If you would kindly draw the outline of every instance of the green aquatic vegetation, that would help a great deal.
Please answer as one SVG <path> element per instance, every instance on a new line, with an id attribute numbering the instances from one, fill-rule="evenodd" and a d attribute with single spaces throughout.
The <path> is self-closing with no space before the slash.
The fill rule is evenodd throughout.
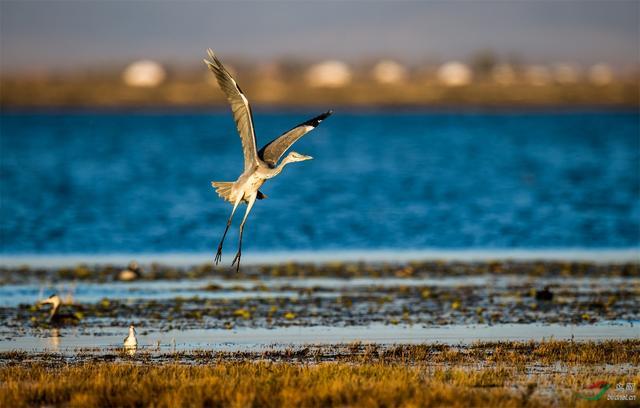
<path id="1" fill-rule="evenodd" d="M 336 299 L 336 302 L 344 307 L 349 308 L 351 308 L 353 304 L 353 300 L 347 296 L 341 296 Z"/>
<path id="2" fill-rule="evenodd" d="M 233 312 L 234 316 L 241 317 L 246 320 L 251 319 L 252 316 L 250 311 L 246 309 L 242 308 L 240 309 L 238 309 Z"/>
<path id="3" fill-rule="evenodd" d="M 193 310 L 186 312 L 185 317 L 185 318 L 189 319 L 202 320 L 203 316 L 203 314 L 201 311 L 197 310 Z"/>
<path id="4" fill-rule="evenodd" d="M 243 298 L 222 296 L 206 299 L 207 294 L 161 299 L 132 298 L 128 299 L 111 298 L 65 307 L 68 312 L 81 313 L 81 327 L 88 330 L 108 325 L 121 326 L 132 320 L 140 322 L 152 321 L 155 330 L 165 330 L 169 324 L 179 329 L 194 328 L 222 328 L 225 321 L 232 320 L 236 327 L 261 327 L 329 325 L 340 323 L 345 325 L 390 324 L 390 320 L 423 325 L 532 323 L 589 324 L 598 321 L 626 321 L 634 319 L 633 311 L 637 309 L 640 280 L 630 279 L 611 285 L 599 283 L 583 283 L 575 285 L 575 279 L 562 279 L 553 286 L 554 302 L 535 301 L 530 291 L 539 287 L 530 279 L 510 280 L 508 286 L 493 286 L 482 283 L 470 286 L 458 285 L 456 280 L 452 285 L 414 286 L 408 284 L 384 285 L 373 280 L 357 287 L 324 285 L 300 290 L 297 282 L 281 284 L 257 281 L 254 275 L 251 279 L 253 288 L 271 296 L 264 297 L 247 292 Z M 32 334 L 40 328 L 48 327 L 46 310 L 38 308 L 34 303 L 14 306 L 0 307 L 0 313 L 5 319 L 5 326 L 13 329 L 24 329 Z M 391 266 L 363 265 L 364 270 L 374 269 L 383 273 Z M 246 309 L 251 315 L 250 320 L 232 314 L 238 309 Z M 282 291 L 297 291 L 305 296 L 282 296 Z M 321 265 L 313 267 L 303 265 L 303 269 L 313 272 L 326 267 Z M 293 322 L 283 318 L 285 312 L 295 313 L 296 318 Z M 436 266 L 445 269 L 454 267 L 446 262 Z M 469 265 L 456 265 L 461 270 L 474 267 Z M 419 266 L 412 265 L 419 277 Z"/>

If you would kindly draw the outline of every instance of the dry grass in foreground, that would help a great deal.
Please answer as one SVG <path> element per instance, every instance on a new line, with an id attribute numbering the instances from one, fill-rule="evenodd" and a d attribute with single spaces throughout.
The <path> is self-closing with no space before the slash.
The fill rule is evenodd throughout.
<path id="1" fill-rule="evenodd" d="M 285 407 L 363 406 L 368 407 L 468 406 L 533 407 L 562 406 L 592 407 L 607 406 L 631 406 L 630 401 L 610 401 L 605 397 L 597 401 L 579 399 L 576 393 L 598 380 L 613 384 L 640 383 L 637 341 L 588 343 L 554 342 L 546 343 L 491 343 L 474 345 L 465 350 L 434 350 L 413 346 L 400 346 L 384 352 L 371 353 L 360 345 L 351 345 L 352 358 L 326 362 L 301 361 L 294 358 L 274 362 L 257 355 L 249 356 L 236 360 L 222 354 L 195 353 L 195 359 L 166 360 L 161 364 L 135 358 L 106 362 L 87 361 L 80 358 L 69 364 L 50 364 L 48 360 L 40 358 L 22 359 L 24 353 L 6 353 L 0 369 L 0 407 L 47 406 L 61 406 L 138 407 L 143 406 L 172 407 L 176 406 Z"/>
<path id="2" fill-rule="evenodd" d="M 164 407 L 187 406 L 275 407 L 286 406 L 320 407 L 325 406 L 504 406 L 511 407 L 524 406 L 539 407 L 553 405 L 594 407 L 614 404 L 611 400 L 589 401 L 577 399 L 575 392 L 591 381 L 603 380 L 613 384 L 631 380 L 622 376 L 602 375 L 590 378 L 570 372 L 562 374 L 522 375 L 507 367 L 471 370 L 456 368 L 375 364 L 324 363 L 317 365 L 302 365 L 287 363 L 242 362 L 200 366 L 174 364 L 145 366 L 128 363 L 102 363 L 87 365 L 72 365 L 53 370 L 40 365 L 1 368 L 0 406 L 11 407 L 56 405 L 73 407 L 78 406 L 124 407 L 157 406 Z M 637 374 L 633 379 L 636 383 L 640 378 Z"/>

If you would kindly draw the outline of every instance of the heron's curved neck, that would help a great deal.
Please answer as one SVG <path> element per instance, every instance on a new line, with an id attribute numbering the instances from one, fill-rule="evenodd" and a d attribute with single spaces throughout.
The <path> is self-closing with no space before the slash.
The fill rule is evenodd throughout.
<path id="1" fill-rule="evenodd" d="M 279 165 L 272 169 L 272 173 L 270 174 L 270 178 L 273 177 L 274 177 L 280 173 L 286 165 L 290 163 L 291 161 L 288 155 L 286 158 L 281 161 Z"/>
<path id="2" fill-rule="evenodd" d="M 50 317 L 51 317 L 55 316 L 58 312 L 60 307 L 60 303 L 59 302 L 55 302 L 52 306 L 52 307 L 50 311 Z"/>

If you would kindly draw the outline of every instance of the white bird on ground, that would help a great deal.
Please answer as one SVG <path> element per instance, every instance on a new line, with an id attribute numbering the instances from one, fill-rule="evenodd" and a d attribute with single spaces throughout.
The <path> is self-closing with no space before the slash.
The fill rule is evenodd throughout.
<path id="1" fill-rule="evenodd" d="M 236 270 L 239 271 L 244 225 L 256 199 L 263 199 L 267 197 L 259 189 L 265 181 L 278 175 L 287 164 L 313 159 L 312 157 L 293 152 L 289 153 L 284 159 L 279 161 L 283 154 L 300 138 L 315 128 L 326 118 L 332 114 L 331 110 L 298 125 L 267 144 L 258 151 L 254 128 L 252 112 L 248 100 L 238 85 L 210 48 L 208 52 L 210 59 L 203 60 L 215 76 L 230 105 L 237 130 L 241 139 L 244 157 L 244 171 L 235 182 L 211 182 L 220 197 L 234 205 L 215 256 L 216 265 L 221 260 L 223 243 L 236 209 L 241 202 L 245 202 L 247 206 L 245 214 L 240 226 L 238 251 L 231 265 L 237 264 Z"/>
<path id="2" fill-rule="evenodd" d="M 129 333 L 127 337 L 126 337 L 124 341 L 124 345 L 125 349 L 134 349 L 137 347 L 138 343 L 136 336 L 136 332 L 133 324 L 132 323 L 129 327 Z"/>

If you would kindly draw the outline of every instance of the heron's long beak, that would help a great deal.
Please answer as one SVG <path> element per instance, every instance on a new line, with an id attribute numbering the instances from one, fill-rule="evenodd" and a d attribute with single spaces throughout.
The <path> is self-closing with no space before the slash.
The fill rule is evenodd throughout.
<path id="1" fill-rule="evenodd" d="M 305 160 L 310 160 L 314 158 L 311 156 L 304 155 L 302 160 L 304 161 Z"/>

